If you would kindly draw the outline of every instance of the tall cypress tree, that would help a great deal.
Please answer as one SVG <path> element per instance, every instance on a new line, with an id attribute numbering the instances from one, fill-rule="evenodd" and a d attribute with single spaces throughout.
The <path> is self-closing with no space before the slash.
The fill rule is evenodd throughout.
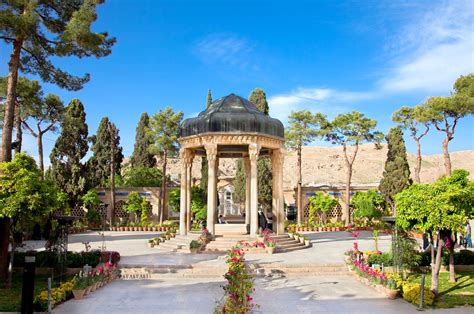
<path id="1" fill-rule="evenodd" d="M 205 156 L 203 156 L 201 162 L 201 177 L 200 186 L 204 191 L 205 196 L 207 196 L 208 175 L 208 164 L 207 160 Z M 212 98 L 211 91 L 212 90 L 208 89 L 207 99 L 206 108 L 207 109 L 211 106 L 212 102 Z"/>
<path id="2" fill-rule="evenodd" d="M 86 187 L 85 168 L 81 161 L 88 151 L 88 127 L 86 123 L 86 116 L 83 105 L 80 100 L 74 99 L 68 104 L 61 126 L 61 132 L 50 155 L 51 163 L 51 177 L 58 185 L 62 190 L 68 194 L 70 206 L 74 206 L 78 202 L 79 198 L 83 193 Z"/>
<path id="3" fill-rule="evenodd" d="M 265 92 L 260 88 L 255 88 L 251 93 L 249 96 L 249 101 L 255 104 L 258 110 L 262 112 L 266 115 L 269 115 L 269 106 L 267 101 Z"/>
<path id="4" fill-rule="evenodd" d="M 97 130 L 97 134 L 91 137 L 93 155 L 90 160 L 89 175 L 89 179 L 92 180 L 93 186 L 101 185 L 102 186 L 106 186 L 110 183 L 112 151 L 112 146 L 115 145 L 113 157 L 114 165 L 114 174 L 120 174 L 121 165 L 123 158 L 122 148 L 120 146 L 120 137 L 118 134 L 118 129 L 112 124 L 106 116 L 101 121 Z M 112 127 L 113 132 L 110 131 Z"/>
<path id="5" fill-rule="evenodd" d="M 380 182 L 379 189 L 384 196 L 385 200 L 389 203 L 392 209 L 393 215 L 395 215 L 394 196 L 410 185 L 411 185 L 412 181 L 410 177 L 410 171 L 407 159 L 406 149 L 402 130 L 398 127 L 394 128 L 391 128 L 386 138 L 388 145 L 388 150 L 383 177 Z"/>
<path id="6" fill-rule="evenodd" d="M 149 147 L 152 143 L 149 134 L 149 116 L 145 111 L 141 116 L 138 125 L 136 129 L 136 135 L 135 139 L 134 150 L 131 159 L 131 166 L 135 168 L 140 167 L 153 168 L 156 164 L 154 156 L 149 151 Z"/>

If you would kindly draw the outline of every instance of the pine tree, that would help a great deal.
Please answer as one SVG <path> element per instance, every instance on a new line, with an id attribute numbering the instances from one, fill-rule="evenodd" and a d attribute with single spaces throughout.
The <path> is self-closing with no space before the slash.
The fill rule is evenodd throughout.
<path id="1" fill-rule="evenodd" d="M 97 130 L 97 134 L 91 137 L 93 155 L 90 160 L 89 174 L 88 179 L 92 180 L 92 184 L 94 187 L 98 185 L 105 187 L 110 183 L 112 151 L 112 145 L 115 146 L 113 157 L 114 163 L 114 174 L 120 174 L 121 164 L 123 160 L 122 148 L 120 146 L 120 137 L 118 134 L 118 129 L 112 124 L 106 116 L 101 121 Z M 114 138 L 110 137 L 113 133 Z M 111 128 L 113 129 L 112 134 L 111 133 Z"/>
<path id="2" fill-rule="evenodd" d="M 179 130 L 183 114 L 182 112 L 174 112 L 170 107 L 166 107 L 165 110 L 161 110 L 153 115 L 150 122 L 150 133 L 153 143 L 151 147 L 152 152 L 153 152 L 160 156 L 162 163 L 162 186 L 161 195 L 159 203 L 159 215 L 160 225 L 163 221 L 165 207 L 164 200 L 167 184 L 167 175 L 166 170 L 168 157 L 176 154 L 178 150 L 178 144 Z"/>
<path id="3" fill-rule="evenodd" d="M 51 58 L 75 56 L 82 58 L 91 56 L 102 57 L 109 55 L 116 39 L 110 38 L 106 32 L 98 33 L 92 31 L 92 23 L 97 20 L 96 7 L 104 1 L 98 0 L 84 0 L 68 1 L 46 0 L 39 1 L 26 0 L 22 1 L 2 1 L 0 5 L 0 39 L 11 51 L 8 61 L 7 93 L 5 102 L 0 157 L 0 162 L 11 161 L 12 138 L 14 123 L 15 101 L 19 70 L 25 74 L 37 75 L 44 81 L 69 90 L 79 90 L 89 79 L 89 73 L 81 77 L 76 77 L 57 67 L 52 62 Z M 1 218 L 0 223 L 0 280 L 4 280 L 7 274 L 8 266 L 8 253 L 9 223 L 8 219 Z"/>
<path id="4" fill-rule="evenodd" d="M 266 115 L 268 116 L 269 114 L 269 106 L 267 101 L 265 92 L 260 88 L 255 88 L 251 93 L 249 96 L 249 101 L 255 104 L 258 110 L 262 112 Z"/>
<path id="5" fill-rule="evenodd" d="M 155 166 L 156 162 L 154 156 L 149 152 L 149 148 L 152 143 L 149 136 L 149 116 L 145 111 L 141 116 L 138 125 L 136 129 L 136 134 L 133 155 L 132 153 L 131 160 L 131 166 L 135 168 L 140 167 L 147 167 L 151 168 Z"/>
<path id="6" fill-rule="evenodd" d="M 68 194 L 70 206 L 74 206 L 79 201 L 79 197 L 84 193 L 86 186 L 85 167 L 81 162 L 88 150 L 88 127 L 86 123 L 86 116 L 83 105 L 80 100 L 74 99 L 68 104 L 61 126 L 61 132 L 50 155 L 51 163 L 51 177 L 56 183 L 60 189 Z"/>
<path id="7" fill-rule="evenodd" d="M 393 215 L 395 215 L 394 196 L 403 190 L 411 184 L 409 164 L 408 164 L 405 144 L 402 130 L 398 127 L 394 128 L 391 128 L 386 138 L 388 146 L 387 158 L 385 163 L 385 167 L 381 181 L 380 180 L 379 190 L 383 195 L 385 199 L 390 205 L 392 209 Z"/>

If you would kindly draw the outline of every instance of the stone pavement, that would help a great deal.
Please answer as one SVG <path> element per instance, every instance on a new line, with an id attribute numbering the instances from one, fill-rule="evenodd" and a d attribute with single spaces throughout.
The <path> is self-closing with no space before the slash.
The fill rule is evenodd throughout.
<path id="1" fill-rule="evenodd" d="M 119 280 L 112 283 L 81 300 L 71 300 L 62 304 L 55 308 L 54 313 L 212 313 L 216 303 L 223 297 L 222 287 L 224 280 L 222 276 L 226 268 L 224 254 L 182 254 L 162 252 L 147 247 L 147 240 L 158 234 L 151 232 L 106 232 L 106 249 L 119 251 L 122 257 L 120 263 L 121 267 L 157 269 L 149 279 L 137 280 Z M 400 299 L 388 300 L 386 296 L 360 283 L 343 271 L 323 271 L 317 276 L 317 269 L 327 269 L 341 267 L 344 258 L 343 253 L 353 246 L 354 239 L 347 232 L 324 232 L 318 233 L 306 232 L 311 237 L 313 246 L 308 249 L 271 255 L 263 254 L 247 254 L 246 258 L 249 262 L 265 267 L 267 276 L 256 277 L 254 300 L 260 307 L 254 309 L 253 313 L 416 313 L 415 307 Z M 83 241 L 89 241 L 93 249 L 101 246 L 101 239 L 97 232 L 70 236 L 69 249 L 79 251 L 84 249 Z M 269 275 L 268 269 L 278 265 L 309 270 L 314 269 L 313 275 L 296 271 L 279 275 Z M 363 232 L 358 239 L 359 249 L 364 250 L 374 250 L 374 243 L 370 232 Z M 390 235 L 381 235 L 378 248 L 383 251 L 388 251 L 390 246 Z M 465 313 L 466 309 L 439 310 L 435 312 Z M 169 268 L 167 272 L 160 271 Z"/>
<path id="2" fill-rule="evenodd" d="M 255 283 L 254 304 L 260 305 L 254 309 L 253 313 L 408 313 L 417 313 L 416 308 L 401 299 L 391 300 L 374 290 L 361 284 L 350 276 L 312 277 L 314 276 L 298 277 L 291 276 L 271 278 L 256 278 Z M 150 280 L 122 280 L 116 281 L 102 288 L 81 300 L 70 300 L 56 307 L 54 313 L 172 313 L 212 313 L 216 302 L 222 301 L 223 291 L 221 287 L 225 282 L 220 278 L 179 278 L 163 275 L 162 278 Z M 466 309 L 459 308 L 450 310 L 424 311 L 428 313 L 434 312 L 441 313 L 466 313 Z"/>

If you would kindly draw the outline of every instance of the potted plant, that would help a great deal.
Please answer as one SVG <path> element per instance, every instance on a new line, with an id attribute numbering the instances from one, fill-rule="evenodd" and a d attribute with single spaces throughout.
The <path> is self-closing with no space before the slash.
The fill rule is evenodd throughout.
<path id="1" fill-rule="evenodd" d="M 304 242 L 305 246 L 310 246 L 310 240 L 312 240 L 308 237 L 304 237 Z"/>
<path id="2" fill-rule="evenodd" d="M 77 300 L 82 299 L 85 294 L 88 284 L 86 279 L 87 278 L 82 276 L 82 272 L 81 272 L 78 277 L 77 275 L 75 276 L 73 289 L 72 291 L 75 299 Z"/>
<path id="3" fill-rule="evenodd" d="M 300 242 L 300 243 L 304 244 L 305 242 L 305 236 L 300 236 L 299 240 Z"/>
<path id="4" fill-rule="evenodd" d="M 293 236 L 293 238 L 297 241 L 299 241 L 299 233 L 297 232 L 295 232 Z"/>
<path id="5" fill-rule="evenodd" d="M 259 231 L 257 234 L 257 240 L 256 238 L 257 243 L 263 243 L 264 241 L 264 235 Z"/>
<path id="6" fill-rule="evenodd" d="M 274 240 L 272 238 L 268 237 L 265 241 L 265 247 L 268 254 L 273 254 L 276 248 L 276 244 Z"/>
<path id="7" fill-rule="evenodd" d="M 294 231 L 288 231 L 288 235 L 292 240 L 294 237 Z"/>
<path id="8" fill-rule="evenodd" d="M 162 240 L 158 237 L 154 237 L 152 240 L 154 241 L 155 246 L 158 246 L 161 241 Z"/>
<path id="9" fill-rule="evenodd" d="M 396 299 L 399 293 L 399 291 L 397 288 L 396 281 L 393 279 L 388 279 L 386 285 L 386 289 L 385 289 L 387 297 L 390 299 Z"/>
<path id="10" fill-rule="evenodd" d="M 152 248 L 155 246 L 155 241 L 153 239 L 149 239 L 151 240 L 148 240 L 148 245 L 151 249 Z"/>
<path id="11" fill-rule="evenodd" d="M 196 254 L 201 247 L 201 243 L 200 242 L 196 240 L 192 240 L 190 243 L 190 253 L 195 254 Z"/>
<path id="12" fill-rule="evenodd" d="M 161 237 L 161 242 L 165 242 L 165 241 L 167 237 L 165 234 L 161 234 L 160 239 Z"/>

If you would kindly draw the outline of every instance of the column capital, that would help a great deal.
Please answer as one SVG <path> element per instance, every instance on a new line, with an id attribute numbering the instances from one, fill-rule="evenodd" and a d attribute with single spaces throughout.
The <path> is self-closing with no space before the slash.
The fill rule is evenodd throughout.
<path id="1" fill-rule="evenodd" d="M 205 148 L 208 162 L 215 162 L 217 158 L 217 144 L 213 143 L 209 143 L 204 145 Z"/>
<path id="2" fill-rule="evenodd" d="M 257 143 L 253 143 L 249 144 L 249 157 L 250 161 L 255 161 L 258 159 L 260 148 L 261 148 L 259 144 Z"/>

